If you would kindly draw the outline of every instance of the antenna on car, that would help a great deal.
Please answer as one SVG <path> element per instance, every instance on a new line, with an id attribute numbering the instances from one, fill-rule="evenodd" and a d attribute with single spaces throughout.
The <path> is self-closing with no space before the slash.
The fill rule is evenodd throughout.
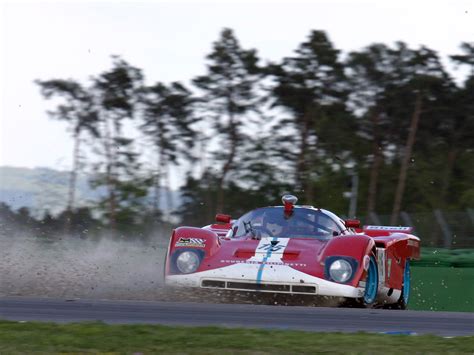
<path id="1" fill-rule="evenodd" d="M 285 195 L 282 197 L 282 201 L 284 205 L 284 209 L 285 215 L 286 217 L 290 217 L 292 215 L 295 203 L 296 204 L 298 200 L 298 199 L 296 196 L 292 195 Z"/>

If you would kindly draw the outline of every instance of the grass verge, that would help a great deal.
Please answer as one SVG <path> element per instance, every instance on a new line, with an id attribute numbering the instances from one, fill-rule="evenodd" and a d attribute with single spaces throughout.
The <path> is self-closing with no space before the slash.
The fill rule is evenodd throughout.
<path id="1" fill-rule="evenodd" d="M 471 354 L 474 347 L 474 337 L 464 337 L 446 338 L 428 335 L 420 336 L 373 334 L 363 333 L 350 334 L 338 333 L 317 333 L 297 331 L 264 330 L 256 329 L 233 329 L 213 327 L 172 327 L 156 325 L 108 325 L 101 323 L 85 323 L 63 324 L 30 322 L 24 323 L 0 321 L 0 353 L 57 352 L 157 353 L 203 353 L 210 354 L 233 353 L 281 354 L 298 353 L 329 353 L 333 354 L 376 353 L 467 353 Z"/>

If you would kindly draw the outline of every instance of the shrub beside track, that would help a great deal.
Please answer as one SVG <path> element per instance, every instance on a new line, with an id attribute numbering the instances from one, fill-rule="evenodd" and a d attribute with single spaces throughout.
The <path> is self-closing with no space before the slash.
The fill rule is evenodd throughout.
<path id="1" fill-rule="evenodd" d="M 436 267 L 412 267 L 412 286 L 411 299 L 409 305 L 409 309 L 413 310 L 442 311 L 453 311 L 474 312 L 474 268 Z"/>
<path id="2" fill-rule="evenodd" d="M 432 248 L 422 248 L 421 260 L 412 262 L 412 290 L 409 308 L 413 310 L 452 311 L 457 311 L 474 312 L 474 249 L 454 249 Z"/>
<path id="3" fill-rule="evenodd" d="M 416 266 L 439 267 L 446 267 L 469 268 L 474 268 L 474 249 L 454 249 L 432 248 L 426 248 L 422 247 L 421 256 L 421 260 L 413 261 L 412 265 Z"/>

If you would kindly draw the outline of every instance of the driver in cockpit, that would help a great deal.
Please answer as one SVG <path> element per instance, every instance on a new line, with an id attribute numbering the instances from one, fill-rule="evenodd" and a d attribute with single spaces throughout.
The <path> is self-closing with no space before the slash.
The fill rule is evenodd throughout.
<path id="1" fill-rule="evenodd" d="M 287 230 L 288 225 L 288 221 L 281 216 L 279 216 L 275 213 L 266 213 L 263 215 L 261 233 L 262 231 L 263 236 L 277 237 L 281 237 Z"/>

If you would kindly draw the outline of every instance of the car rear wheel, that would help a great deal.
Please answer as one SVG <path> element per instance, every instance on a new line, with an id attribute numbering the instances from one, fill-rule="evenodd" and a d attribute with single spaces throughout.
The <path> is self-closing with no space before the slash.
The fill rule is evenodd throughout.
<path id="1" fill-rule="evenodd" d="M 403 274 L 403 278 L 402 291 L 399 300 L 394 304 L 389 308 L 395 309 L 399 309 L 403 310 L 407 309 L 408 304 L 410 295 L 411 278 L 410 265 L 408 258 L 405 263 L 404 273 Z"/>
<path id="2" fill-rule="evenodd" d="M 410 264 L 408 258 L 405 263 L 405 266 L 403 274 L 403 280 L 401 293 L 399 298 L 397 302 L 392 304 L 387 304 L 382 307 L 388 309 L 396 309 L 403 310 L 407 309 L 408 304 L 410 295 L 411 279 Z"/>

